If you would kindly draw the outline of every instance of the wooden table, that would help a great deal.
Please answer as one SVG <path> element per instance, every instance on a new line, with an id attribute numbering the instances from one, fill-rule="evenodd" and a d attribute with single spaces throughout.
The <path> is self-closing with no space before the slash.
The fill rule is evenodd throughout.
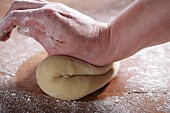
<path id="1" fill-rule="evenodd" d="M 42 53 L 44 50 L 40 45 L 31 38 L 18 34 L 15 29 L 12 34 L 11 39 L 6 42 L 0 42 L 0 112 L 4 113 L 11 112 L 43 112 L 49 113 L 58 112 L 77 112 L 75 113 L 84 112 L 102 112 L 107 113 L 114 112 L 112 113 L 119 112 L 123 113 L 132 112 L 166 112 L 170 112 L 170 53 L 169 55 L 170 47 L 170 43 L 146 49 L 139 52 L 131 57 L 121 61 L 121 66 L 119 72 L 115 78 L 109 83 L 105 86 L 99 90 L 87 96 L 76 101 L 65 101 L 57 99 L 50 97 L 42 92 L 38 86 L 35 79 L 35 71 L 38 64 L 45 56 L 45 53 Z M 110 14 L 116 14 L 126 6 L 129 2 L 116 2 L 116 0 L 109 0 L 110 2 L 102 3 L 106 5 L 113 3 L 116 8 L 110 7 L 109 13 L 105 15 L 106 9 L 101 13 L 105 16 L 100 17 L 100 8 L 96 6 L 93 10 L 91 5 L 87 5 L 89 2 L 85 1 L 86 5 L 78 1 L 74 0 L 73 2 L 64 1 L 65 3 L 78 9 L 90 15 L 94 18 L 98 20 L 109 21 L 113 18 Z M 0 8 L 1 18 L 4 13 L 6 9 L 11 1 L 2 0 L 0 3 Z M 79 7 L 76 5 L 80 4 Z M 119 5 L 122 3 L 124 5 Z M 104 9 L 101 5 L 98 6 L 102 7 Z M 86 10 L 89 8 L 89 11 Z"/>

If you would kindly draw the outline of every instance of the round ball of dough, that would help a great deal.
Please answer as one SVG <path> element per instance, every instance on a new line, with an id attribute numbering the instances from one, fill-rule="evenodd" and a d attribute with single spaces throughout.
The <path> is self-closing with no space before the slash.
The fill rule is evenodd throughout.
<path id="1" fill-rule="evenodd" d="M 65 100 L 75 100 L 85 96 L 97 90 L 102 87 L 110 81 L 116 74 L 118 72 L 119 64 L 118 62 L 114 63 L 111 65 L 106 66 L 102 67 L 95 66 L 79 59 L 67 56 L 51 56 L 49 57 L 48 57 L 40 63 L 38 67 L 36 72 L 36 76 L 37 82 L 40 88 L 47 94 L 53 97 Z"/>

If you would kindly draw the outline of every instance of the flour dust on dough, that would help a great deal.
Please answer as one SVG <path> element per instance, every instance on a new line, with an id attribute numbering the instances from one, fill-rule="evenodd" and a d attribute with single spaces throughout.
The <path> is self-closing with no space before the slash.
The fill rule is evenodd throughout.
<path id="1" fill-rule="evenodd" d="M 47 94 L 53 97 L 65 100 L 75 100 L 83 97 L 97 90 L 105 85 L 117 74 L 119 66 L 119 65 L 118 61 L 110 65 L 102 67 L 95 66 L 86 62 L 82 61 L 82 60 L 67 56 L 52 56 L 48 57 L 40 63 L 38 67 L 36 72 L 36 76 L 37 82 L 40 88 Z"/>

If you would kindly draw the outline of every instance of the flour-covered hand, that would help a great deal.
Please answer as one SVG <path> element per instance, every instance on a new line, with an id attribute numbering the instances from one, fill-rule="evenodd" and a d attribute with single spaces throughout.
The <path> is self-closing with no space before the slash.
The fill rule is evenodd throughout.
<path id="1" fill-rule="evenodd" d="M 83 60 L 99 66 L 106 65 L 111 63 L 109 57 L 111 53 L 109 50 L 109 24 L 99 22 L 69 7 L 64 5 L 65 4 L 44 1 L 34 0 L 15 0 L 6 15 L 0 24 L 0 40 L 3 41 L 7 40 L 10 36 L 12 29 L 18 26 L 18 30 L 21 34 L 32 37 L 40 43 L 46 50 L 50 55 L 57 55 L 59 54 L 72 56 Z"/>

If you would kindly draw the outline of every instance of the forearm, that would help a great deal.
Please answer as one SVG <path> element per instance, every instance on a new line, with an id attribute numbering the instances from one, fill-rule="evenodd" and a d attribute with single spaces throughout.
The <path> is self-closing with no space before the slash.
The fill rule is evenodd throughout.
<path id="1" fill-rule="evenodd" d="M 114 52 L 113 56 L 113 60 L 116 61 L 116 60 L 120 60 L 129 56 L 146 47 L 158 44 L 164 43 L 170 40 L 170 1 L 168 0 L 137 0 L 130 6 L 124 11 L 119 15 L 116 18 L 111 24 L 110 29 L 110 35 L 111 45 L 115 45 L 112 47 L 112 51 Z"/>

